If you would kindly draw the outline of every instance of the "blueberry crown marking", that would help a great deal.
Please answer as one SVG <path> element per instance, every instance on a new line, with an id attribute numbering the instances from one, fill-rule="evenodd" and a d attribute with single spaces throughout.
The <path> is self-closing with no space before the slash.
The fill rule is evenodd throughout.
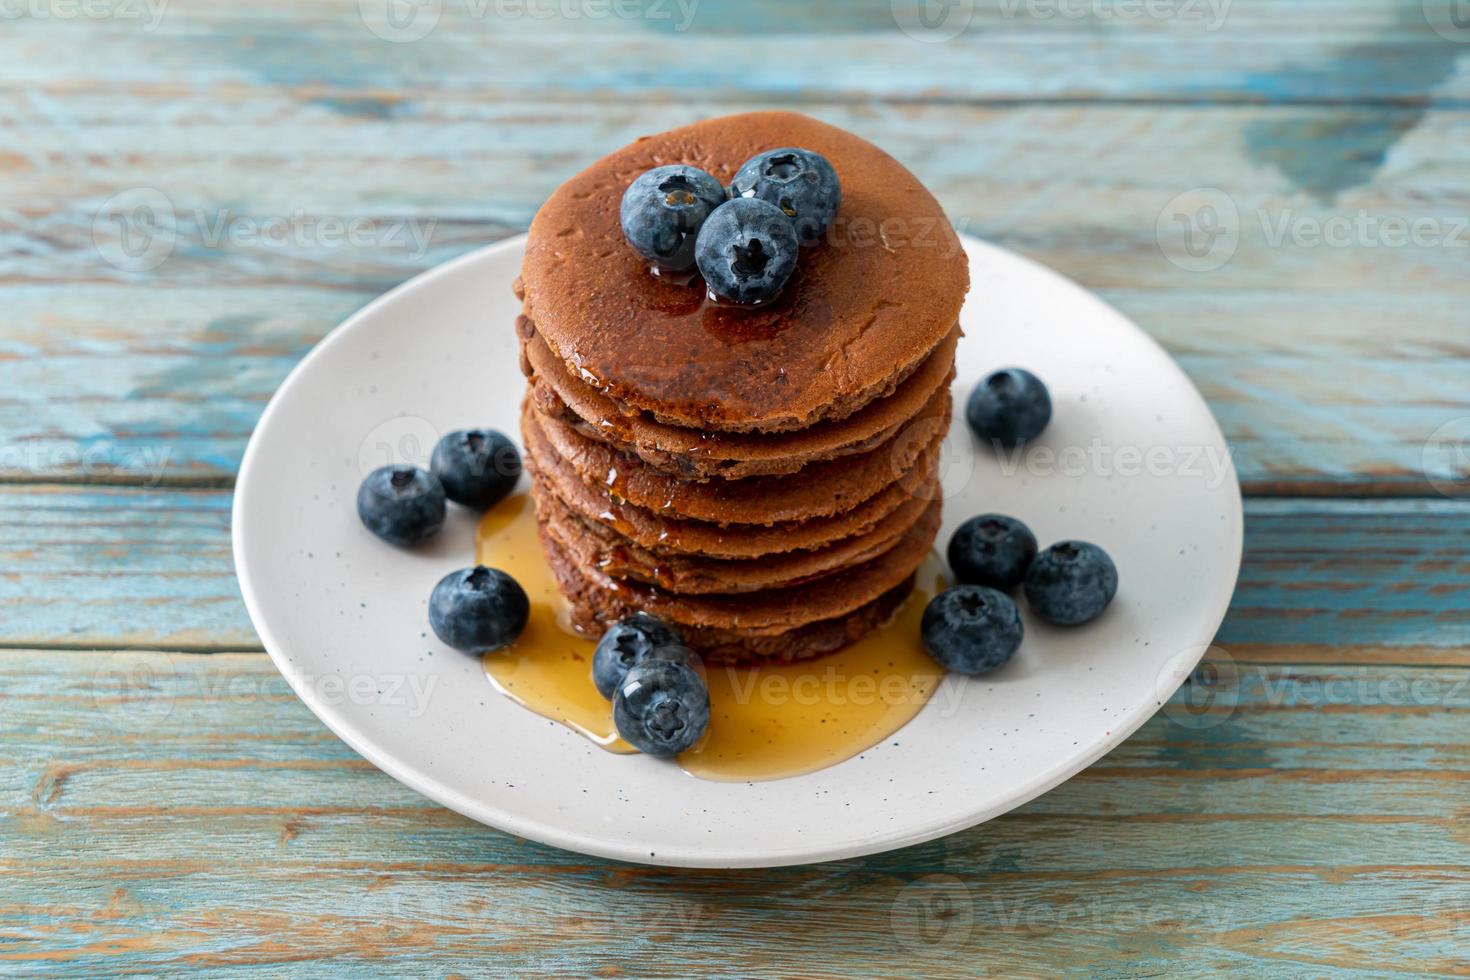
<path id="1" fill-rule="evenodd" d="M 465 580 L 466 585 L 475 590 L 482 590 L 490 584 L 492 577 L 491 570 L 484 566 L 478 566 L 469 572 Z"/>
<path id="2" fill-rule="evenodd" d="M 1055 545 L 1052 550 L 1055 557 L 1062 561 L 1071 562 L 1077 560 L 1080 555 L 1079 549 L 1069 544 L 1064 544 Z"/>
<path id="3" fill-rule="evenodd" d="M 408 467 L 400 467 L 393 471 L 390 478 L 390 483 L 394 489 L 401 490 L 409 488 L 415 482 L 415 474 L 413 469 Z"/>
<path id="4" fill-rule="evenodd" d="M 971 593 L 964 593 L 958 599 L 958 603 L 962 611 L 969 616 L 977 616 L 985 611 L 988 607 L 985 599 L 978 595 Z"/>
<path id="5" fill-rule="evenodd" d="M 996 391 L 1005 391 L 1010 389 L 1014 386 L 1014 382 L 1010 374 L 1003 372 L 997 372 L 990 377 L 987 381 L 988 387 Z"/>
<path id="6" fill-rule="evenodd" d="M 737 243 L 731 245 L 731 252 L 733 256 L 732 270 L 740 279 L 749 279 L 761 276 L 770 262 L 770 258 L 759 239 L 750 239 L 747 245 L 743 246 Z"/>
<path id="7" fill-rule="evenodd" d="M 671 206 L 688 206 L 694 204 L 697 199 L 691 182 L 687 176 L 680 174 L 676 174 L 665 179 L 659 186 L 659 191 L 665 195 L 666 202 Z"/>
<path id="8" fill-rule="evenodd" d="M 665 699 L 656 704 L 653 708 L 647 726 L 664 739 L 671 740 L 686 727 L 686 723 L 682 715 L 681 706 L 677 701 L 670 699 Z"/>
<path id="9" fill-rule="evenodd" d="M 784 181 L 789 181 L 802 172 L 802 165 L 798 158 L 795 154 L 783 154 L 770 159 L 764 169 L 764 174 L 772 179 Z"/>

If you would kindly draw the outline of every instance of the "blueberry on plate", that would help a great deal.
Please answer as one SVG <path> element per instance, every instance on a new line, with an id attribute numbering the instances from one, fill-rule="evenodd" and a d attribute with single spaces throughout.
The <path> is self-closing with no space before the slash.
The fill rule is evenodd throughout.
<path id="1" fill-rule="evenodd" d="M 500 649 L 514 642 L 527 626 L 530 610 L 529 600 L 521 586 L 510 576 L 498 570 L 480 566 L 452 573 L 441 580 L 432 592 L 429 605 L 429 620 L 435 634 L 447 645 L 463 652 L 477 655 Z"/>
<path id="2" fill-rule="evenodd" d="M 682 663 L 688 663 L 688 652 L 682 646 L 682 638 L 675 629 L 652 615 L 640 612 L 621 620 L 610 627 L 602 636 L 595 650 L 592 669 L 594 684 L 604 697 L 612 699 L 630 669 L 652 658 L 671 660 Z"/>
<path id="3" fill-rule="evenodd" d="M 1007 591 L 1019 585 L 1038 550 L 1038 540 L 1025 524 L 1011 517 L 995 514 L 976 516 L 962 524 L 950 539 L 947 554 L 950 566 L 959 581 Z"/>
<path id="4" fill-rule="evenodd" d="M 660 758 L 672 757 L 692 747 L 704 734 L 709 724 L 710 708 L 708 689 L 698 673 L 685 664 L 655 659 L 644 662 L 630 670 L 615 694 L 613 702 L 613 719 L 620 736 L 638 751 Z"/>
<path id="5" fill-rule="evenodd" d="M 488 509 L 503 499 L 514 489 L 522 470 L 521 458 L 514 444 L 502 433 L 492 430 L 468 430 L 449 433 L 437 443 L 432 454 L 430 466 L 432 472 L 441 481 L 448 499 L 465 506 L 482 510 Z"/>
<path id="6" fill-rule="evenodd" d="M 827 159 L 814 151 L 797 148 L 780 148 L 757 155 L 742 165 L 732 182 L 731 193 L 738 198 L 755 198 L 776 206 L 791 220 L 802 244 L 814 244 L 820 240 L 836 215 L 841 199 L 841 186 L 835 170 Z"/>
<path id="7" fill-rule="evenodd" d="M 758 305 L 775 299 L 792 276 L 797 262 L 799 244 L 792 222 L 775 206 L 754 198 L 739 198 L 721 205 L 705 223 L 698 236 L 696 254 L 698 267 L 711 293 L 719 299 L 741 305 Z"/>
<path id="8" fill-rule="evenodd" d="M 624 235 L 634 249 L 662 269 L 675 272 L 687 272 L 695 267 L 695 245 L 699 231 L 711 213 L 728 199 L 725 189 L 715 177 L 696 167 L 677 164 L 658 167 L 644 173 L 633 182 L 625 193 L 621 203 L 620 220 Z"/>
<path id="9" fill-rule="evenodd" d="M 406 465 L 393 465 L 374 470 L 360 485 L 357 496 L 357 510 L 362 523 L 379 538 L 392 544 L 406 547 L 420 544 L 435 535 L 444 525 L 447 510 L 445 489 L 437 477 L 421 469 Z"/>
<path id="10" fill-rule="evenodd" d="M 1010 597 L 994 589 L 973 585 L 963 585 L 941 593 L 927 605 L 921 621 L 922 638 L 925 649 L 934 660 L 952 672 L 967 675 L 986 674 L 1007 663 L 1022 644 L 1024 627 L 1015 604 Z"/>
<path id="11" fill-rule="evenodd" d="M 968 400 L 966 414 L 970 427 L 981 439 L 1007 446 L 1014 446 L 1034 439 L 1046 428 L 1052 418 L 1052 403 L 1046 385 L 1030 372 L 1017 368 L 1009 368 L 992 374 L 977 385 Z"/>
<path id="12" fill-rule="evenodd" d="M 1041 553 L 1032 563 L 1025 578 L 1024 591 L 1033 610 L 1042 618 L 1056 625 L 1076 625 L 1088 622 L 1100 616 L 1116 595 L 1119 585 L 1119 576 L 1113 561 L 1103 549 L 1086 542 L 1068 541 L 1056 544 Z"/>

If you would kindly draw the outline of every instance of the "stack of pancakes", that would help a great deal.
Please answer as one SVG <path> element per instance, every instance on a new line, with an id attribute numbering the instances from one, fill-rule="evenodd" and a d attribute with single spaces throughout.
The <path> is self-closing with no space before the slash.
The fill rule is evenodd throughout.
<path id="1" fill-rule="evenodd" d="M 543 546 L 578 627 L 596 636 L 611 622 L 640 610 L 678 625 L 690 646 L 712 661 L 794 660 L 829 652 L 853 642 L 891 616 L 912 588 L 914 571 L 931 549 L 941 519 L 937 475 L 940 442 L 948 429 L 958 313 L 968 286 L 967 261 L 938 204 L 909 172 L 879 149 L 850 134 L 794 113 L 756 113 L 717 119 L 638 141 L 562 185 L 533 222 L 518 293 L 525 307 L 517 325 L 529 388 L 522 411 L 522 430 Z M 727 183 L 741 163 L 760 152 L 783 146 L 807 147 L 829 158 L 843 183 L 843 204 L 825 243 L 803 249 L 795 277 L 775 304 L 753 310 L 709 303 L 701 283 L 655 276 L 623 239 L 617 214 L 624 189 L 643 171 L 667 163 L 692 163 Z"/>

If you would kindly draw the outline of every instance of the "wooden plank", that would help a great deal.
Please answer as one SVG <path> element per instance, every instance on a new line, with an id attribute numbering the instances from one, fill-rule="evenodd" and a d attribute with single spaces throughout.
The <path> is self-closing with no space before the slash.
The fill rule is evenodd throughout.
<path id="1" fill-rule="evenodd" d="M 206 89 L 182 100 L 169 92 L 47 93 L 0 107 L 0 129 L 24 132 L 0 201 L 0 478 L 228 482 L 263 403 L 299 355 L 357 306 L 414 273 L 522 227 L 555 184 L 604 150 L 666 125 L 755 103 L 567 105 L 550 115 L 531 103 L 480 100 L 474 93 L 428 92 L 387 116 L 342 111 L 302 93 L 252 84 L 229 95 Z M 1470 244 L 1470 112 L 1318 107 L 979 107 L 959 105 L 890 108 L 823 103 L 808 109 L 875 138 L 919 171 L 963 228 L 1034 257 L 1102 293 L 1168 346 L 1206 393 L 1235 449 L 1247 490 L 1275 495 L 1470 493 L 1463 455 L 1434 438 L 1469 428 L 1466 249 Z M 104 205 L 123 188 L 161 188 L 177 220 L 178 244 L 159 268 L 139 273 L 98 260 L 116 246 Z M 1220 268 L 1194 272 L 1174 218 L 1202 222 L 1201 202 L 1232 208 L 1240 238 Z M 267 242 L 251 229 L 273 219 L 303 229 L 301 242 Z M 1384 232 L 1416 219 L 1428 223 L 1420 244 L 1391 245 Z M 320 229 L 360 218 L 368 223 L 361 243 L 331 240 Z M 89 149 L 78 150 L 76 127 L 88 129 Z"/>
<path id="2" fill-rule="evenodd" d="M 1285 667 L 1243 667 L 1233 713 L 1203 727 L 1181 698 L 1099 765 L 1013 815 L 942 841 L 860 861 L 755 874 L 673 871 L 610 865 L 486 831 L 424 801 L 357 759 L 318 725 L 261 655 L 116 653 L 100 681 L 96 655 L 9 650 L 0 654 L 6 711 L 0 718 L 0 963 L 47 974 L 273 967 L 307 975 L 429 972 L 672 975 L 768 974 L 771 930 L 812 941 L 782 944 L 784 972 L 815 976 L 1157 974 L 1189 976 L 1216 972 L 1358 977 L 1401 971 L 1457 974 L 1470 952 L 1470 843 L 1459 828 L 1469 767 L 1470 668 L 1382 667 L 1333 672 Z M 1435 691 L 1434 704 L 1406 702 L 1384 711 L 1385 694 Z M 1281 692 L 1335 691 L 1314 709 Z M 117 702 L 117 677 L 154 679 Z"/>
<path id="3" fill-rule="evenodd" d="M 0 488 L 0 646 L 163 647 L 185 650 L 259 649 L 234 580 L 229 538 L 229 496 L 226 492 L 50 487 Z M 1248 502 L 1245 562 L 1234 604 L 1217 642 L 1240 661 L 1355 663 L 1470 664 L 1470 604 L 1467 595 L 1470 501 L 1267 501 Z"/>
<path id="4" fill-rule="evenodd" d="M 1203 0 L 957 0 L 933 31 L 894 13 L 905 4 L 868 0 L 795 5 L 783 0 L 630 0 L 563 3 L 552 0 L 485 0 L 433 5 L 403 29 L 384 28 L 383 19 L 328 1 L 241 9 L 202 0 L 141 1 L 117 16 L 87 19 L 24 18 L 6 23 L 18 56 L 0 63 L 0 86 L 114 92 L 120 88 L 178 89 L 181 76 L 191 88 L 262 83 L 293 88 L 362 115 L 395 114 L 405 101 L 448 88 L 502 97 L 566 101 L 711 99 L 738 93 L 774 101 L 812 100 L 893 102 L 1083 100 L 1215 102 L 1307 102 L 1456 103 L 1470 98 L 1470 83 L 1453 71 L 1460 37 L 1444 0 L 1347 3 Z"/>

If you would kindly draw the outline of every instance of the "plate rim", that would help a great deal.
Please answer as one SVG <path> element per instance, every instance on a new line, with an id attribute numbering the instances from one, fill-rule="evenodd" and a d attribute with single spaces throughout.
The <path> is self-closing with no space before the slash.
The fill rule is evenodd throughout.
<path id="1" fill-rule="evenodd" d="M 249 618 L 268 656 L 301 701 L 337 737 L 381 771 L 430 800 L 482 825 L 545 845 L 592 856 L 641 865 L 706 869 L 747 869 L 814 864 L 863 857 L 929 842 L 977 826 L 1029 803 L 1075 776 L 1117 748 L 1162 709 L 1143 702 L 1117 720 L 1107 737 L 1094 744 L 1090 750 L 1044 769 L 1004 800 L 943 823 L 887 833 L 846 844 L 755 850 L 745 853 L 676 849 L 651 855 L 633 845 L 550 827 L 507 808 L 489 805 L 396 760 L 332 707 L 309 697 L 264 614 L 244 551 L 251 523 L 245 505 L 260 451 L 261 435 L 279 411 L 288 393 L 302 384 L 309 369 L 358 325 L 402 294 L 418 290 L 469 265 L 524 247 L 528 235 L 522 233 L 471 251 L 418 274 L 369 301 L 332 329 L 297 362 L 274 392 L 254 426 L 236 474 L 231 503 L 231 548 L 236 580 Z M 1244 501 L 1234 457 L 1213 410 L 1188 374 L 1154 337 L 1092 290 L 1025 255 L 961 232 L 965 248 L 998 253 L 1077 289 L 1113 313 L 1137 335 L 1153 347 L 1204 408 L 1217 442 L 1226 449 L 1233 564 L 1229 587 L 1203 622 L 1211 622 L 1211 641 L 1168 690 L 1157 688 L 1161 703 L 1170 699 L 1206 654 L 1225 619 L 1239 583 L 1244 551 Z"/>

